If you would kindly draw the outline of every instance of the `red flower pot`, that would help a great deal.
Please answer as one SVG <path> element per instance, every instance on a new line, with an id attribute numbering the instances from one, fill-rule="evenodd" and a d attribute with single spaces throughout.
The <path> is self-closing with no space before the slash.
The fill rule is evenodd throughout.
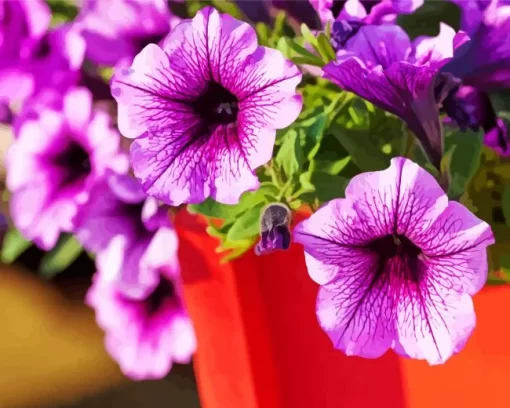
<path id="1" fill-rule="evenodd" d="M 220 264 L 216 252 L 217 240 L 206 235 L 201 220 L 182 211 L 177 217 L 176 223 L 181 241 L 180 252 L 187 304 L 195 326 L 199 346 L 195 360 L 195 366 L 203 408 L 389 408 L 474 407 L 510 408 L 510 394 L 507 387 L 510 376 L 510 324 L 507 317 L 510 306 L 510 286 L 488 287 L 474 298 L 478 323 L 475 331 L 464 350 L 443 365 L 430 367 L 427 363 L 400 358 L 390 351 L 380 359 L 372 360 L 346 356 L 335 349 L 318 325 L 315 314 L 315 302 L 318 286 L 308 277 L 301 245 L 293 245 L 289 251 L 258 257 L 251 252 L 230 263 Z"/>

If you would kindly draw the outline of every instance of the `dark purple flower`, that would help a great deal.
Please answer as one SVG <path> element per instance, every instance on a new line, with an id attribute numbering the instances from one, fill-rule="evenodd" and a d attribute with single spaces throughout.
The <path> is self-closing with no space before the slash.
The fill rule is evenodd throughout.
<path id="1" fill-rule="evenodd" d="M 261 238 L 259 243 L 255 246 L 255 253 L 258 255 L 268 254 L 276 250 L 287 250 L 290 246 L 291 240 L 291 236 L 289 228 L 291 219 L 291 211 L 286 205 L 279 203 L 274 203 L 267 206 L 262 212 L 260 223 L 260 234 Z"/>
<path id="2" fill-rule="evenodd" d="M 92 110 L 92 97 L 88 90 L 81 88 L 74 88 L 65 94 L 60 105 L 54 101 L 54 106 L 42 106 L 37 115 L 29 116 L 15 127 L 17 138 L 7 153 L 6 159 L 7 177 L 7 186 L 12 194 L 10 202 L 11 215 L 16 226 L 28 239 L 32 240 L 43 249 L 48 249 L 54 246 L 61 232 L 73 232 L 80 209 L 88 202 L 91 187 L 111 169 L 121 172 L 127 171 L 127 161 L 125 156 L 119 153 L 120 135 L 111 126 L 111 119 L 105 112 Z"/>
<path id="3" fill-rule="evenodd" d="M 442 68 L 444 72 L 448 72 L 462 80 L 465 85 L 473 86 L 482 91 L 488 92 L 505 88 L 510 88 L 510 42 L 508 38 L 510 31 L 510 6 L 498 6 L 498 2 L 494 2 L 485 9 L 482 20 L 473 34 L 470 41 L 465 41 L 462 46 L 458 47 L 452 60 Z"/>
<path id="4" fill-rule="evenodd" d="M 171 14 L 166 0 L 85 0 L 78 16 L 77 20 L 87 44 L 87 58 L 100 65 L 130 64 L 135 55 L 141 51 L 147 44 L 158 43 L 168 34 L 176 19 Z"/>
<path id="5" fill-rule="evenodd" d="M 394 23 L 398 14 L 404 14 L 411 13 L 423 4 L 423 0 L 328 0 L 309 0 L 317 12 L 323 23 L 341 20 L 345 20 L 350 22 L 357 21 L 368 24 Z"/>
<path id="6" fill-rule="evenodd" d="M 341 88 L 354 93 L 383 109 L 396 115 L 406 122 L 417 137 L 433 164 L 439 169 L 443 149 L 442 142 L 442 130 L 439 118 L 439 107 L 443 100 L 457 84 L 451 76 L 438 74 L 438 69 L 453 53 L 453 30 L 446 25 L 442 25 L 440 34 L 433 38 L 419 38 L 412 43 L 401 27 L 394 25 L 365 25 L 358 28 L 356 35 L 351 36 L 337 54 L 337 61 L 328 64 L 324 69 L 325 77 L 331 80 Z M 449 42 L 449 47 L 443 42 Z"/>
<path id="7" fill-rule="evenodd" d="M 136 180 L 126 175 L 113 175 L 96 185 L 91 194 L 90 205 L 83 214 L 77 232 L 78 237 L 85 247 L 93 251 L 98 251 L 96 260 L 98 269 L 87 295 L 87 303 L 95 309 L 97 322 L 106 333 L 105 341 L 107 350 L 118 363 L 125 374 L 136 380 L 163 378 L 170 370 L 173 363 L 188 363 L 197 346 L 191 322 L 185 310 L 182 295 L 179 264 L 177 256 L 178 243 L 177 236 L 169 220 L 166 208 L 159 207 L 154 199 L 145 197 L 142 188 Z"/>
<path id="8" fill-rule="evenodd" d="M 25 99 L 33 90 L 33 78 L 23 70 L 22 63 L 30 57 L 33 44 L 42 38 L 48 29 L 51 18 L 50 9 L 44 0 L 0 0 L 0 97 L 9 101 Z"/>

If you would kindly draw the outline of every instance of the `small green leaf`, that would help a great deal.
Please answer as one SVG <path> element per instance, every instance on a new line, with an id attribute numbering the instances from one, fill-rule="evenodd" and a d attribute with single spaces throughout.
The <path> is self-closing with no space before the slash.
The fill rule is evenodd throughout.
<path id="1" fill-rule="evenodd" d="M 349 154 L 353 162 L 363 171 L 372 171 L 384 169 L 390 165 L 390 157 L 384 154 L 378 147 L 373 144 L 371 144 L 366 132 L 361 131 L 361 130 L 349 129 L 333 124 L 330 129 L 336 138 Z"/>
<path id="2" fill-rule="evenodd" d="M 235 206 L 233 205 L 228 205 L 219 203 L 208 197 L 205 201 L 199 204 L 191 204 L 187 206 L 188 212 L 195 214 L 201 214 L 209 217 L 221 219 L 229 219 Z"/>
<path id="3" fill-rule="evenodd" d="M 257 22 L 259 23 L 256 23 L 255 28 L 257 35 L 259 44 L 263 46 L 267 46 L 269 43 L 269 39 L 271 35 L 271 31 L 269 26 L 268 25 L 261 22 Z"/>
<path id="4" fill-rule="evenodd" d="M 32 242 L 27 240 L 22 236 L 18 230 L 11 228 L 5 234 L 2 246 L 1 253 L 1 262 L 8 264 L 13 263 L 16 259 L 32 245 Z"/>
<path id="5" fill-rule="evenodd" d="M 349 180 L 341 176 L 337 176 L 322 172 L 317 172 L 317 171 L 311 174 L 311 183 L 315 186 L 316 192 L 318 198 L 321 202 L 325 202 L 337 198 L 343 198 L 345 195 L 345 189 L 349 181 Z"/>
<path id="6" fill-rule="evenodd" d="M 299 179 L 301 187 L 302 192 L 314 192 L 315 190 L 315 186 L 313 185 L 311 180 L 312 176 L 312 172 L 308 171 L 307 172 L 301 173 L 299 177 Z"/>
<path id="7" fill-rule="evenodd" d="M 326 65 L 325 64 L 320 58 L 316 57 L 312 58 L 306 57 L 292 57 L 291 59 L 295 64 L 300 65 L 308 65 L 320 67 L 324 67 Z"/>
<path id="8" fill-rule="evenodd" d="M 256 241 L 256 237 L 251 239 L 247 239 L 231 243 L 228 253 L 220 259 L 220 263 L 226 263 L 231 261 L 241 256 L 249 250 L 253 246 Z"/>
<path id="9" fill-rule="evenodd" d="M 56 246 L 49 252 L 45 254 L 41 261 L 40 270 L 41 275 L 47 279 L 50 279 L 59 273 L 63 271 L 77 259 L 83 251 L 83 249 L 79 242 L 71 235 L 62 235 Z"/>
<path id="10" fill-rule="evenodd" d="M 288 37 L 281 37 L 278 41 L 277 48 L 289 58 L 292 58 L 293 61 L 300 58 L 300 57 L 304 59 L 306 64 L 316 65 L 323 66 L 324 64 L 321 58 L 305 48 L 300 45 L 292 39 Z M 292 55 L 289 50 L 292 50 L 297 56 Z"/>
<path id="11" fill-rule="evenodd" d="M 502 210 L 506 221 L 507 226 L 510 227 L 510 185 L 504 185 L 503 188 L 501 203 Z"/>
<path id="12" fill-rule="evenodd" d="M 468 131 L 464 132 L 458 132 L 453 133 L 446 137 L 446 145 L 450 145 L 448 150 L 453 149 L 449 165 L 450 181 L 448 195 L 451 198 L 457 198 L 464 193 L 468 184 L 480 166 L 481 154 L 483 143 L 483 136 L 481 132 L 477 133 Z"/>
<path id="13" fill-rule="evenodd" d="M 211 0 L 212 5 L 219 11 L 230 15 L 237 19 L 245 19 L 245 17 L 243 13 L 240 9 L 234 2 L 225 0 Z"/>
<path id="14" fill-rule="evenodd" d="M 317 40 L 309 28 L 304 22 L 302 25 L 301 23 L 301 33 L 305 40 L 307 42 L 311 45 L 315 47 L 317 47 Z"/>
<path id="15" fill-rule="evenodd" d="M 303 152 L 298 132 L 292 128 L 285 136 L 285 138 L 275 158 L 275 163 L 283 169 L 288 179 L 292 178 L 302 167 L 304 160 Z"/>
<path id="16" fill-rule="evenodd" d="M 229 230 L 227 234 L 226 241 L 237 241 L 249 238 L 258 235 L 259 231 L 259 226 L 260 216 L 261 212 L 265 205 L 265 203 L 259 203 L 254 207 L 250 209 L 245 212 L 237 219 Z"/>
<path id="17" fill-rule="evenodd" d="M 333 175 L 337 175 L 351 162 L 351 158 L 352 157 L 348 156 L 341 159 L 335 161 L 317 160 L 313 163 L 315 163 L 314 169 L 317 171 L 321 171 Z"/>
<path id="18" fill-rule="evenodd" d="M 328 38 L 324 33 L 320 33 L 318 37 L 317 38 L 317 48 L 323 60 L 327 63 L 336 60 L 336 54 L 330 43 L 329 39 Z"/>

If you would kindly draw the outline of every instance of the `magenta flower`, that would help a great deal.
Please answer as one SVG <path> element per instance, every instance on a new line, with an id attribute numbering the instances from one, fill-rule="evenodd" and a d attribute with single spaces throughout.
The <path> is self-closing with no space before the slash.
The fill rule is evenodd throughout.
<path id="1" fill-rule="evenodd" d="M 475 316 L 471 297 L 481 289 L 486 281 L 488 271 L 486 247 L 495 241 L 489 225 L 476 217 L 460 203 L 450 201 L 432 176 L 410 160 L 403 158 L 394 158 L 388 170 L 364 173 L 353 178 L 346 189 L 346 198 L 332 200 L 295 228 L 294 239 L 304 245 L 307 268 L 311 278 L 320 285 L 316 309 L 319 322 L 337 348 L 350 355 L 372 358 L 380 357 L 390 348 L 401 355 L 426 360 L 431 364 L 441 364 L 462 348 L 475 326 Z"/>
<path id="2" fill-rule="evenodd" d="M 85 88 L 74 88 L 64 95 L 59 109 L 56 109 L 57 104 L 40 109 L 38 115 L 28 116 L 26 120 L 15 127 L 17 139 L 7 153 L 6 160 L 7 174 L 7 185 L 12 194 L 10 205 L 12 218 L 18 229 L 28 238 L 44 249 L 49 249 L 55 244 L 61 231 L 69 232 L 73 230 L 79 209 L 88 201 L 91 186 L 110 169 L 117 171 L 127 171 L 127 159 L 119 153 L 120 136 L 110 125 L 110 117 L 103 111 L 92 111 L 92 95 Z"/>
<path id="3" fill-rule="evenodd" d="M 424 0 L 329 0 L 309 0 L 317 12 L 320 18 L 324 23 L 343 20 L 351 22 L 357 21 L 368 24 L 394 23 L 398 14 L 406 14 L 411 13 L 423 5 Z"/>
<path id="4" fill-rule="evenodd" d="M 199 203 L 209 196 L 221 203 L 236 204 L 244 191 L 256 189 L 260 185 L 254 170 L 269 161 L 272 156 L 276 130 L 290 125 L 300 113 L 302 101 L 295 89 L 301 80 L 301 75 L 296 66 L 284 59 L 279 51 L 258 46 L 255 30 L 248 24 L 206 6 L 191 20 L 187 20 L 178 25 L 165 40 L 161 48 L 153 44 L 149 45 L 136 57 L 130 69 L 121 70 L 114 75 L 111 87 L 119 107 L 118 122 L 121 133 L 128 138 L 136 138 L 131 147 L 131 156 L 134 172 L 146 192 L 168 204 Z"/>
<path id="5" fill-rule="evenodd" d="M 151 198 L 144 203 L 140 186 L 127 176 L 113 176 L 106 183 L 98 184 L 93 195 L 100 200 L 90 206 L 78 236 L 83 239 L 87 246 L 102 247 L 97 256 L 97 271 L 86 299 L 87 303 L 95 309 L 97 322 L 106 333 L 105 341 L 107 350 L 118 363 L 125 374 L 136 380 L 163 378 L 169 371 L 173 363 L 188 363 L 197 346 L 191 322 L 184 308 L 177 251 L 177 237 L 163 209 L 158 207 Z"/>
<path id="6" fill-rule="evenodd" d="M 466 41 L 457 50 L 452 60 L 443 67 L 443 72 L 447 72 L 462 80 L 464 84 L 475 87 L 480 91 L 491 92 L 510 87 L 510 42 L 507 37 L 510 30 L 510 5 L 504 6 L 498 6 L 498 1 L 494 1 L 484 10 L 483 19 L 471 37 L 470 41 Z"/>
<path id="7" fill-rule="evenodd" d="M 33 86 L 31 76 L 22 71 L 22 64 L 29 56 L 33 47 L 33 43 L 41 39 L 47 31 L 51 18 L 50 9 L 44 0 L 0 0 L 0 7 L 0 49 L 0 98 L 10 101 L 24 98 L 30 93 Z"/>
<path id="8" fill-rule="evenodd" d="M 141 51 L 147 44 L 160 42 L 170 31 L 172 18 L 168 5 L 168 0 L 84 0 L 80 12 L 77 18 L 77 22 L 87 43 L 87 57 L 92 61 L 101 65 L 115 65 L 123 62 L 130 64 L 135 55 Z"/>
<path id="9" fill-rule="evenodd" d="M 439 115 L 439 107 L 450 91 L 459 85 L 450 75 L 439 75 L 439 69 L 453 54 L 453 38 L 455 34 L 452 28 L 442 24 L 440 34 L 433 38 L 421 37 L 412 42 L 401 27 L 394 25 L 369 25 L 361 26 L 354 35 L 349 37 L 337 55 L 337 61 L 329 63 L 324 69 L 324 76 L 345 90 L 352 92 L 369 101 L 380 108 L 392 113 L 404 120 L 419 140 L 432 163 L 439 169 L 442 152 L 442 133 Z"/>

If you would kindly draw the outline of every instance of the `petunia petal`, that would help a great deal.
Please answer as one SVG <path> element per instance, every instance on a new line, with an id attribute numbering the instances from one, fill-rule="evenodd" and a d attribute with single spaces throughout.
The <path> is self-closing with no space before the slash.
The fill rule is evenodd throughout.
<path id="1" fill-rule="evenodd" d="M 428 66 L 418 66 L 405 62 L 393 62 L 386 70 L 379 66 L 370 71 L 360 59 L 353 57 L 338 63 L 329 63 L 324 69 L 325 77 L 331 80 L 343 89 L 352 92 L 369 101 L 379 107 L 398 116 L 406 122 L 419 140 L 434 166 L 439 168 L 443 149 L 442 143 L 443 139 L 438 110 L 435 99 L 434 88 L 437 70 Z"/>

